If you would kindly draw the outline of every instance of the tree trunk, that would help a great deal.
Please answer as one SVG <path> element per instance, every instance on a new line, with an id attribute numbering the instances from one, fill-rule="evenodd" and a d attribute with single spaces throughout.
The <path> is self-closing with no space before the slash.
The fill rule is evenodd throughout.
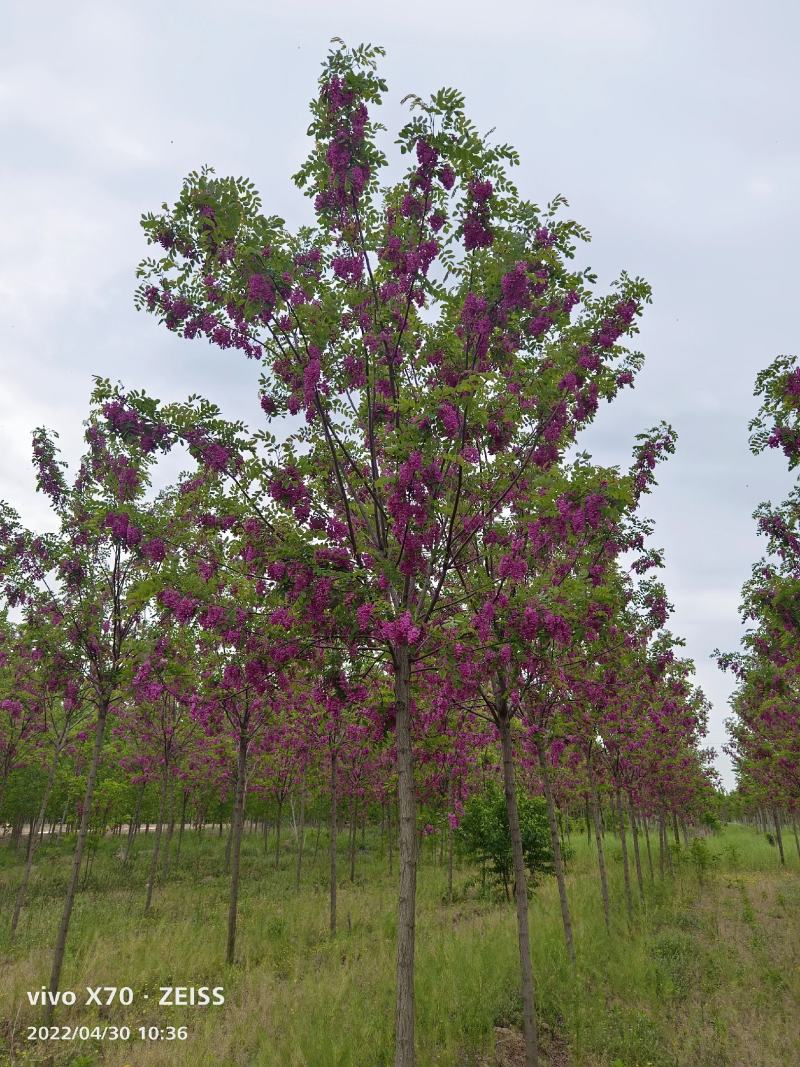
<path id="1" fill-rule="evenodd" d="M 351 798 L 350 813 L 350 840 L 349 838 L 350 880 L 353 884 L 355 880 L 356 839 L 357 823 L 357 801 L 355 795 Z"/>
<path id="2" fill-rule="evenodd" d="M 179 833 L 176 850 L 176 864 L 179 862 L 182 842 L 185 827 L 187 802 L 189 793 L 188 789 L 182 790 L 182 800 Z"/>
<path id="3" fill-rule="evenodd" d="M 338 754 L 334 745 L 331 750 L 331 794 L 329 855 L 330 865 L 330 931 L 332 935 L 336 933 L 337 923 L 337 805 L 338 796 L 337 759 Z"/>
<path id="4" fill-rule="evenodd" d="M 22 880 L 17 895 L 11 925 L 11 933 L 14 934 L 17 928 L 21 911 L 24 906 L 36 849 L 32 833 Z M 60 746 L 57 746 L 50 766 L 47 780 L 39 811 L 39 820 L 43 828 L 44 826 L 46 809 L 52 792 L 61 751 Z"/>
<path id="5" fill-rule="evenodd" d="M 635 865 L 638 886 L 641 900 L 644 901 L 644 887 L 641 860 L 640 851 L 638 822 L 631 796 L 628 793 L 628 802 L 632 835 Z"/>
<path id="6" fill-rule="evenodd" d="M 644 831 L 648 861 L 649 874 L 651 883 L 654 882 L 654 869 L 649 832 L 649 822 L 646 816 L 643 819 Z"/>
<path id="7" fill-rule="evenodd" d="M 225 859 L 225 874 L 230 874 L 231 855 L 234 832 L 235 817 L 232 811 L 226 838 Z M 234 798 L 237 795 L 238 781 L 234 785 Z M 235 807 L 235 798 L 234 805 Z"/>
<path id="8" fill-rule="evenodd" d="M 780 860 L 782 866 L 786 865 L 782 836 L 780 815 L 777 808 L 773 808 L 773 818 L 777 843 L 779 852 Z"/>
<path id="9" fill-rule="evenodd" d="M 674 874 L 671 853 L 669 847 L 667 826 L 666 813 L 662 810 L 659 817 L 662 847 L 662 851 L 660 855 L 660 861 L 662 876 L 663 878 L 663 867 L 664 861 L 670 875 Z"/>
<path id="10" fill-rule="evenodd" d="M 388 869 L 390 877 L 393 875 L 393 846 L 392 823 L 391 819 L 392 809 L 391 802 L 388 803 L 387 810 L 387 831 L 388 853 Z"/>
<path id="11" fill-rule="evenodd" d="M 276 826 L 275 864 L 275 869 L 278 870 L 280 861 L 281 831 L 282 825 L 282 812 L 284 801 L 283 796 L 279 799 Z"/>
<path id="12" fill-rule="evenodd" d="M 155 831 L 155 837 L 146 892 L 145 912 L 150 910 L 154 885 L 158 868 L 163 822 L 168 788 L 169 768 L 165 765 L 162 778 L 158 815 Z"/>
<path id="13" fill-rule="evenodd" d="M 173 786 L 169 789 L 168 796 L 168 816 L 167 829 L 162 851 L 162 870 L 161 875 L 163 882 L 167 882 L 171 860 L 171 845 L 174 834 L 175 822 L 175 791 Z"/>
<path id="14" fill-rule="evenodd" d="M 633 905 L 630 874 L 630 870 L 627 846 L 627 839 L 624 813 L 621 795 L 621 791 L 617 788 L 616 793 L 617 809 L 619 828 L 619 833 L 622 852 L 625 897 L 626 905 L 629 921 L 632 921 L 633 915 Z"/>
<path id="15" fill-rule="evenodd" d="M 299 823 L 297 845 L 297 855 L 295 875 L 295 889 L 299 890 L 301 882 L 301 871 L 304 847 L 305 827 L 305 818 L 306 792 L 305 787 L 301 790 L 300 804 Z"/>
<path id="16" fill-rule="evenodd" d="M 415 913 L 417 862 L 416 802 L 414 787 L 410 700 L 411 661 L 408 646 L 398 646 L 395 650 L 396 760 L 398 780 L 399 850 L 400 851 L 397 939 L 395 1038 L 395 1067 L 415 1067 L 414 1025 L 415 1021 L 414 997 Z"/>
<path id="17" fill-rule="evenodd" d="M 501 714 L 498 720 L 501 742 L 505 796 L 512 847 L 515 880 L 514 891 L 517 915 L 518 941 L 522 980 L 523 1027 L 526 1053 L 525 1067 L 538 1067 L 538 1042 L 529 930 L 529 921 L 526 874 L 516 795 L 516 787 L 510 721 L 507 714 Z"/>
<path id="18" fill-rule="evenodd" d="M 247 742 L 246 735 L 240 731 L 238 749 L 236 787 L 232 823 L 231 852 L 231 877 L 226 955 L 227 964 L 233 964 L 235 956 L 236 926 L 237 922 L 241 843 L 242 837 L 246 780 Z"/>
<path id="19" fill-rule="evenodd" d="M 610 905 L 604 851 L 602 827 L 598 794 L 596 785 L 592 775 L 591 809 L 595 833 L 595 839 L 600 880 L 605 923 L 607 931 L 610 931 Z"/>
<path id="20" fill-rule="evenodd" d="M 95 727 L 93 749 L 85 791 L 77 840 L 63 909 L 55 945 L 49 988 L 52 1000 L 45 1005 L 44 1015 L 45 1021 L 49 1025 L 53 1012 L 52 998 L 58 990 L 68 934 L 78 883 L 85 845 L 88 834 L 90 817 L 97 775 L 101 755 L 110 700 L 104 699 L 99 703 L 97 720 Z"/>
<path id="21" fill-rule="evenodd" d="M 549 827 L 554 860 L 554 865 L 558 886 L 565 941 L 568 955 L 573 967 L 576 962 L 572 923 L 566 886 L 563 858 L 548 765 L 542 737 L 537 734 L 537 748 L 540 770 L 545 794 Z"/>
<path id="22" fill-rule="evenodd" d="M 312 857 L 312 864 L 315 864 L 318 852 L 321 834 L 322 819 L 318 817 L 316 824 L 316 830 L 314 850 Z"/>
<path id="23" fill-rule="evenodd" d="M 448 839 L 447 847 L 448 851 L 447 895 L 448 899 L 448 904 L 452 904 L 453 898 L 454 840 L 453 829 L 448 819 L 448 825 L 447 829 Z"/>

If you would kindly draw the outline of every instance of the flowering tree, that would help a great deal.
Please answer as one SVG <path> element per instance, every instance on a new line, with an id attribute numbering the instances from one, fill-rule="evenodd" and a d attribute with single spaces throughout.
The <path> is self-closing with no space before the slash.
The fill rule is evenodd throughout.
<path id="1" fill-rule="evenodd" d="M 201 337 L 224 349 L 236 348 L 262 366 L 261 401 L 267 419 L 287 430 L 281 468 L 263 488 L 337 560 L 353 592 L 350 629 L 372 647 L 379 643 L 394 678 L 394 722 L 400 829 L 400 871 L 397 946 L 396 1066 L 414 1063 L 413 984 L 417 839 L 412 736 L 414 689 L 425 656 L 440 640 L 438 629 L 452 610 L 447 594 L 459 563 L 478 546 L 498 515 L 528 492 L 527 476 L 555 465 L 580 428 L 592 419 L 600 402 L 630 383 L 642 358 L 621 348 L 620 339 L 633 333 L 650 289 L 623 274 L 610 296 L 595 296 L 593 275 L 570 269 L 569 262 L 586 231 L 559 216 L 560 198 L 543 211 L 519 195 L 507 172 L 518 160 L 510 146 L 490 144 L 469 122 L 460 93 L 442 89 L 427 102 L 411 97 L 414 116 L 399 133 L 398 145 L 411 164 L 402 178 L 386 190 L 378 184 L 385 162 L 371 110 L 380 105 L 386 87 L 375 66 L 382 50 L 366 46 L 351 50 L 338 42 L 326 60 L 311 110 L 313 149 L 295 178 L 314 200 L 315 223 L 291 234 L 280 219 L 264 215 L 251 182 L 216 178 L 207 170 L 189 175 L 176 205 L 144 219 L 146 234 L 165 254 L 142 263 L 138 302 L 184 338 Z M 528 1062 L 537 1062 L 532 1018 L 527 1019 Z"/>
<path id="2" fill-rule="evenodd" d="M 727 725 L 732 739 L 728 748 L 736 767 L 740 789 L 765 803 L 771 814 L 782 863 L 784 859 L 780 810 L 796 813 L 800 805 L 800 720 L 797 713 L 798 628 L 800 624 L 800 494 L 795 484 L 787 500 L 777 507 L 763 502 L 755 512 L 759 532 L 767 539 L 767 556 L 756 564 L 742 592 L 741 615 L 748 626 L 741 654 L 717 654 L 721 666 L 732 669 L 738 682 L 732 698 L 733 717 Z M 756 395 L 761 397 L 761 406 L 751 425 L 751 448 L 756 454 L 768 447 L 782 449 L 791 471 L 800 463 L 800 369 L 795 358 L 782 355 L 756 377 Z"/>
<path id="3" fill-rule="evenodd" d="M 88 449 L 71 484 L 67 482 L 54 437 L 42 429 L 35 431 L 33 449 L 38 489 L 47 496 L 58 525 L 57 533 L 37 536 L 25 529 L 11 508 L 3 504 L 0 525 L 0 587 L 8 605 L 21 607 L 52 628 L 51 643 L 64 651 L 73 668 L 72 685 L 84 685 L 95 712 L 93 741 L 74 857 L 56 941 L 49 989 L 57 991 L 82 858 L 90 823 L 95 786 L 108 719 L 115 701 L 123 696 L 134 658 L 137 632 L 149 605 L 149 580 L 165 555 L 163 541 L 155 533 L 163 528 L 160 506 L 147 500 L 148 476 L 151 459 L 143 450 L 132 451 L 106 435 L 93 417 L 86 426 Z M 49 1019 L 53 1005 L 48 1002 L 45 1013 Z"/>
<path id="4" fill-rule="evenodd" d="M 12 656 L 17 668 L 13 674 L 14 701 L 2 701 L 0 707 L 11 705 L 9 718 L 15 727 L 11 737 L 18 740 L 28 735 L 28 728 L 35 723 L 35 729 L 31 736 L 37 756 L 47 763 L 48 769 L 39 804 L 38 817 L 31 819 L 26 862 L 16 899 L 11 922 L 12 935 L 16 930 L 22 909 L 25 903 L 37 846 L 36 828 L 42 828 L 62 755 L 89 711 L 82 688 L 80 669 L 53 637 L 58 635 L 45 620 L 44 625 L 38 624 L 34 615 L 30 615 L 18 628 L 9 642 Z M 10 744 L 6 740 L 6 756 Z M 14 706 L 19 709 L 15 717 Z"/>

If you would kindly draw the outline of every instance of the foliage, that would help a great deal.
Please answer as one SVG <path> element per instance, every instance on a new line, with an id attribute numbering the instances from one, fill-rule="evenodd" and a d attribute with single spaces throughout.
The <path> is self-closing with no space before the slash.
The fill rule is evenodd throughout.
<path id="1" fill-rule="evenodd" d="M 507 895 L 513 880 L 513 864 L 510 829 L 505 797 L 499 786 L 490 785 L 483 791 L 472 795 L 467 802 L 457 833 L 464 852 L 475 861 L 488 864 L 494 876 L 503 886 Z M 533 882 L 541 875 L 554 873 L 553 856 L 544 798 L 517 792 L 517 801 L 525 862 Z"/>

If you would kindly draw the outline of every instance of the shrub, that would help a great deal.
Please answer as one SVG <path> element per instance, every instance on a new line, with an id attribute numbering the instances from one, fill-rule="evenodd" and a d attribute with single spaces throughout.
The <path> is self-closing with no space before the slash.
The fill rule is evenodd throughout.
<path id="1" fill-rule="evenodd" d="M 482 793 L 473 795 L 466 803 L 463 817 L 458 830 L 458 837 L 464 851 L 473 859 L 487 864 L 494 878 L 501 883 L 508 899 L 513 881 L 513 863 L 510 832 L 504 794 L 498 786 L 493 784 Z M 520 792 L 517 797 L 524 856 L 532 886 L 541 874 L 553 874 L 554 868 L 545 798 L 529 796 Z"/>

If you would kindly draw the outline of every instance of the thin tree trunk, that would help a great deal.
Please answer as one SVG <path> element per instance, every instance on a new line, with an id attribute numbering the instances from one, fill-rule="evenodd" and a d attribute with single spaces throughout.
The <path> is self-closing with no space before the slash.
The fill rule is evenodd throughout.
<path id="1" fill-rule="evenodd" d="M 36 814 L 31 814 L 29 821 L 29 830 L 26 849 L 26 864 L 31 855 L 33 845 L 39 826 Z"/>
<path id="2" fill-rule="evenodd" d="M 167 829 L 162 852 L 162 868 L 161 875 L 163 882 L 167 882 L 171 861 L 171 843 L 174 835 L 175 821 L 175 790 L 173 784 L 169 790 L 168 795 L 169 802 L 168 807 L 169 817 L 168 815 Z"/>
<path id="3" fill-rule="evenodd" d="M 297 846 L 297 855 L 295 877 L 295 889 L 299 890 L 301 882 L 301 871 L 304 848 L 305 824 L 306 790 L 304 786 L 301 792 L 300 803 L 299 824 Z"/>
<path id="4" fill-rule="evenodd" d="M 792 825 L 793 833 L 796 845 L 796 849 L 798 854 L 798 858 L 800 858 L 800 836 L 798 836 L 798 832 L 796 819 L 794 817 L 792 820 Z"/>
<path id="5" fill-rule="evenodd" d="M 350 880 L 353 884 L 355 880 L 356 837 L 357 825 L 357 801 L 355 795 L 351 798 L 350 813 L 350 840 L 349 838 Z"/>
<path id="6" fill-rule="evenodd" d="M 773 808 L 773 818 L 777 843 L 778 847 L 781 865 L 785 866 L 786 862 L 785 857 L 782 837 L 780 816 L 777 808 Z"/>
<path id="7" fill-rule="evenodd" d="M 592 774 L 591 809 L 595 832 L 595 840 L 603 906 L 606 929 L 610 932 L 610 905 L 604 851 L 602 827 L 599 800 L 597 793 L 597 788 Z"/>
<path id="8" fill-rule="evenodd" d="M 284 801 L 284 799 L 282 795 L 278 803 L 278 807 L 276 827 L 275 864 L 275 870 L 279 869 L 280 857 L 281 836 L 282 818 L 282 812 Z"/>
<path id="9" fill-rule="evenodd" d="M 644 901 L 644 887 L 640 851 L 638 821 L 636 815 L 634 806 L 630 794 L 628 794 L 628 802 L 633 843 L 635 866 L 639 891 L 641 900 Z"/>
<path id="10" fill-rule="evenodd" d="M 648 861 L 649 873 L 651 883 L 654 882 L 654 869 L 649 832 L 649 821 L 646 815 L 643 819 L 644 831 Z"/>
<path id="11" fill-rule="evenodd" d="M 669 847 L 667 826 L 667 822 L 665 813 L 662 808 L 659 818 L 660 826 L 661 844 L 662 850 L 660 854 L 660 862 L 663 878 L 663 867 L 664 861 L 670 875 L 674 874 L 671 853 Z"/>
<path id="12" fill-rule="evenodd" d="M 392 823 L 391 818 L 392 810 L 391 801 L 390 801 L 387 808 L 387 830 L 388 852 L 388 867 L 390 878 L 393 873 L 393 846 Z"/>
<path id="13" fill-rule="evenodd" d="M 225 871 L 226 875 L 230 873 L 231 856 L 234 832 L 235 817 L 232 811 L 226 838 L 225 861 Z M 237 795 L 238 781 L 234 783 L 234 798 Z"/>
<path id="14" fill-rule="evenodd" d="M 617 810 L 620 840 L 622 852 L 625 900 L 629 921 L 633 919 L 633 904 L 627 843 L 627 839 L 624 813 L 621 796 L 621 792 L 618 788 L 616 792 Z"/>
<path id="15" fill-rule="evenodd" d="M 546 800 L 548 820 L 560 901 L 563 928 L 568 956 L 574 967 L 576 960 L 572 923 L 566 886 L 563 857 L 547 760 L 541 735 L 537 735 L 537 749 L 540 769 Z"/>
<path id="16" fill-rule="evenodd" d="M 330 833 L 329 848 L 330 872 L 330 931 L 332 935 L 336 933 L 337 921 L 337 811 L 338 792 L 337 759 L 338 754 L 335 745 L 331 749 L 331 781 Z"/>
<path id="17" fill-rule="evenodd" d="M 448 840 L 447 846 L 448 854 L 447 894 L 448 902 L 451 905 L 453 901 L 453 881 L 454 859 L 454 835 L 452 826 L 448 820 L 448 824 L 447 828 Z"/>
<path id="18" fill-rule="evenodd" d="M 146 894 L 145 911 L 150 910 L 154 885 L 158 868 L 164 814 L 167 796 L 169 772 L 168 766 L 165 765 L 162 776 L 158 815 L 155 831 L 155 837 L 149 872 Z"/>
<path id="19" fill-rule="evenodd" d="M 680 837 L 678 820 L 677 813 L 673 812 L 672 814 L 673 832 L 675 840 L 675 843 L 678 849 L 680 848 Z"/>
<path id="20" fill-rule="evenodd" d="M 397 939 L 395 1036 L 395 1067 L 415 1067 L 415 1051 L 414 1030 L 415 1018 L 414 995 L 415 916 L 417 869 L 416 800 L 414 785 L 410 706 L 411 661 L 408 646 L 399 646 L 394 650 L 396 721 L 396 762 L 398 781 L 399 847 L 400 852 Z"/>
<path id="21" fill-rule="evenodd" d="M 22 880 L 17 895 L 11 925 L 11 933 L 14 934 L 17 928 L 21 911 L 25 903 L 36 847 L 32 840 L 32 834 Z M 48 777 L 39 810 L 39 821 L 44 828 L 45 815 L 54 784 L 58 764 L 62 748 L 57 744 L 49 770 Z"/>
<path id="22" fill-rule="evenodd" d="M 590 805 L 589 796 L 587 792 L 585 799 L 585 815 L 587 838 L 587 846 L 591 848 L 591 826 Z"/>
<path id="23" fill-rule="evenodd" d="M 52 999 L 58 990 L 68 934 L 88 831 L 93 798 L 104 738 L 106 722 L 110 700 L 104 699 L 99 703 L 97 721 L 95 727 L 92 757 L 88 774 L 78 835 L 62 914 L 56 939 L 49 987 L 50 1001 L 45 1005 L 44 1016 L 47 1025 L 52 1018 L 53 1008 Z"/>
<path id="24" fill-rule="evenodd" d="M 318 852 L 321 834 L 322 823 L 322 819 L 318 817 L 316 824 L 316 830 L 314 850 L 312 857 L 312 864 L 315 864 Z"/>
<path id="25" fill-rule="evenodd" d="M 237 922 L 241 843 L 242 835 L 246 778 L 247 744 L 246 735 L 240 729 L 238 749 L 237 774 L 232 824 L 231 874 L 226 955 L 227 964 L 233 964 L 235 956 L 236 926 Z"/>
<path id="26" fill-rule="evenodd" d="M 525 1067 L 538 1067 L 538 1041 L 529 930 L 529 921 L 526 874 L 516 795 L 516 789 L 510 721 L 503 708 L 498 720 L 501 742 L 505 796 L 512 847 L 515 880 L 514 889 L 517 916 L 518 940 L 522 983 L 523 1026 L 526 1054 Z"/>
<path id="27" fill-rule="evenodd" d="M 182 790 L 182 799 L 180 823 L 178 839 L 177 843 L 175 860 L 177 865 L 178 861 L 179 863 L 182 841 L 185 827 L 187 802 L 189 793 L 188 789 Z"/>

